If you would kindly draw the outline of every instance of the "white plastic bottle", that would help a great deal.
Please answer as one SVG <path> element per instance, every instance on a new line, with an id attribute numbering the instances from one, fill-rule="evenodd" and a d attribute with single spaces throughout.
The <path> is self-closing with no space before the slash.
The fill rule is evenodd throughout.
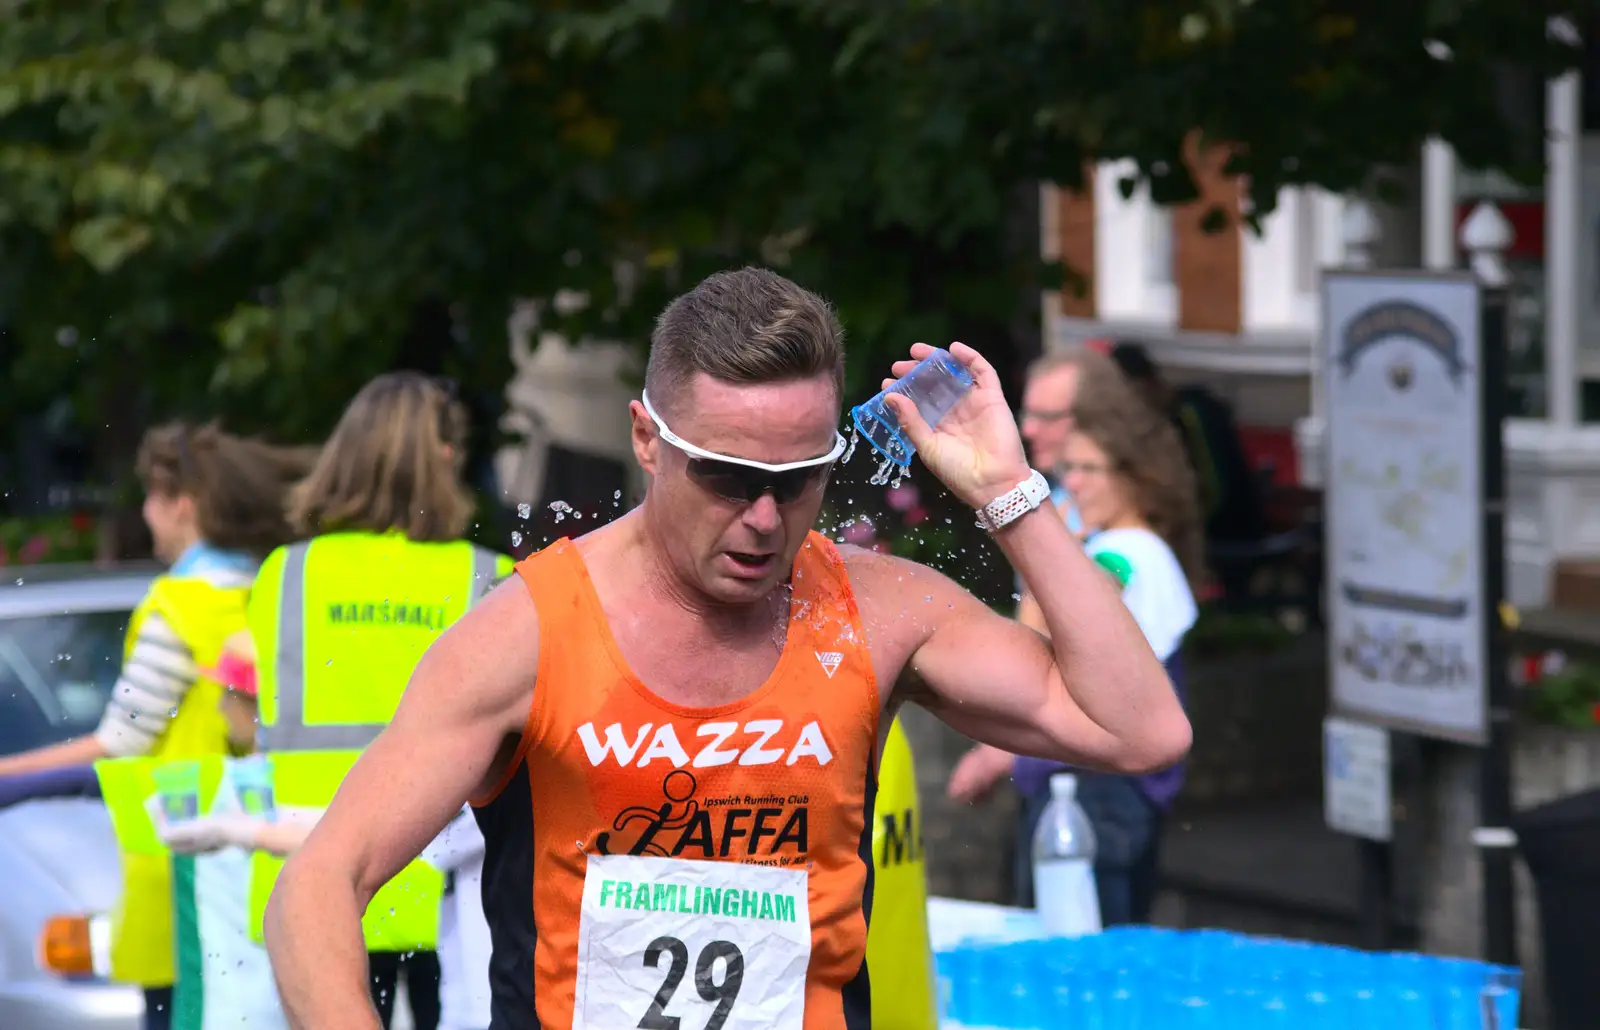
<path id="1" fill-rule="evenodd" d="M 1051 799 L 1042 815 L 1034 836 L 1033 863 L 1036 908 L 1044 930 L 1049 936 L 1076 936 L 1101 932 L 1102 926 L 1093 867 L 1096 853 L 1095 835 L 1087 816 L 1076 800 L 1076 775 L 1062 771 L 1051 776 L 1050 783 Z"/>

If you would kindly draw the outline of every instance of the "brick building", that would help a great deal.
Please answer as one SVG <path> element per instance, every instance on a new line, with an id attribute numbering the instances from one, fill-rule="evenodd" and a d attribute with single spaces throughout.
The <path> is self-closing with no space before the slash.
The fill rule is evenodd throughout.
<path id="1" fill-rule="evenodd" d="M 1314 190 L 1285 190 L 1259 238 L 1240 224 L 1241 184 L 1221 173 L 1225 154 L 1219 149 L 1191 156 L 1202 197 L 1172 210 L 1154 206 L 1143 189 L 1124 200 L 1117 181 L 1132 169 L 1110 163 L 1093 169 L 1081 194 L 1050 186 L 1043 188 L 1041 238 L 1045 257 L 1057 258 L 1086 279 L 1084 290 L 1047 294 L 1043 311 L 1048 346 L 1063 346 L 1100 335 L 1140 340 L 1175 382 L 1203 381 L 1232 402 L 1258 457 L 1273 459 L 1284 482 L 1295 478 L 1293 426 L 1310 411 L 1311 367 L 1319 320 L 1319 270 L 1343 262 L 1342 199 Z M 1221 232 L 1206 232 L 1201 223 L 1211 207 L 1220 207 L 1230 222 Z"/>

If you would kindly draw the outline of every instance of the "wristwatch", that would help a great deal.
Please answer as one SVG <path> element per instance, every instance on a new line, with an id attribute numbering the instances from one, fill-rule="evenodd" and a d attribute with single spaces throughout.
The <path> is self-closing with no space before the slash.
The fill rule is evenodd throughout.
<path id="1" fill-rule="evenodd" d="M 1036 470 L 1032 470 L 1031 475 L 1011 490 L 990 502 L 977 510 L 977 526 L 992 534 L 1037 508 L 1050 497 L 1050 487 L 1044 475 Z"/>

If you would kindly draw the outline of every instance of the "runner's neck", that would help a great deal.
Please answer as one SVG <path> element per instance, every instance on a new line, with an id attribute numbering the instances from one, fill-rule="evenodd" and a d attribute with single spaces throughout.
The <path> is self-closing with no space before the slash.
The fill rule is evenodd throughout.
<path id="1" fill-rule="evenodd" d="M 592 573 L 606 577 L 610 591 L 631 610 L 654 611 L 673 622 L 689 615 L 689 621 L 710 640 L 741 648 L 757 637 L 771 638 L 774 628 L 787 624 L 793 585 L 786 579 L 760 600 L 742 604 L 729 604 L 711 599 L 694 587 L 690 578 L 676 568 L 663 547 L 650 534 L 640 519 L 637 525 L 623 525 L 632 519 L 623 519 L 612 525 L 622 531 L 612 536 L 602 529 L 591 537 L 595 545 L 586 558 Z"/>

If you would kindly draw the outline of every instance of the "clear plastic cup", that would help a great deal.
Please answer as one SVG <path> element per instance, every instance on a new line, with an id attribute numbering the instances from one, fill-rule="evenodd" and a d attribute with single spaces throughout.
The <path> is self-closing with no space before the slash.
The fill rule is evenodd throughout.
<path id="1" fill-rule="evenodd" d="M 273 770 L 270 757 L 262 754 L 255 754 L 239 760 L 233 764 L 232 777 L 235 790 L 241 810 L 248 815 L 272 821 L 275 815 Z"/>
<path id="2" fill-rule="evenodd" d="M 911 399 L 929 427 L 937 425 L 973 386 L 974 381 L 970 373 L 945 349 L 935 349 L 934 353 L 921 361 L 908 373 L 868 401 L 855 407 L 852 416 L 855 427 L 874 449 L 900 467 L 907 468 L 917 449 L 903 434 L 898 417 L 883 401 L 888 393 L 899 393 Z"/>
<path id="3" fill-rule="evenodd" d="M 197 760 L 167 762 L 155 767 L 151 772 L 161 803 L 163 814 L 168 823 L 180 823 L 198 818 L 200 803 L 200 765 Z"/>

